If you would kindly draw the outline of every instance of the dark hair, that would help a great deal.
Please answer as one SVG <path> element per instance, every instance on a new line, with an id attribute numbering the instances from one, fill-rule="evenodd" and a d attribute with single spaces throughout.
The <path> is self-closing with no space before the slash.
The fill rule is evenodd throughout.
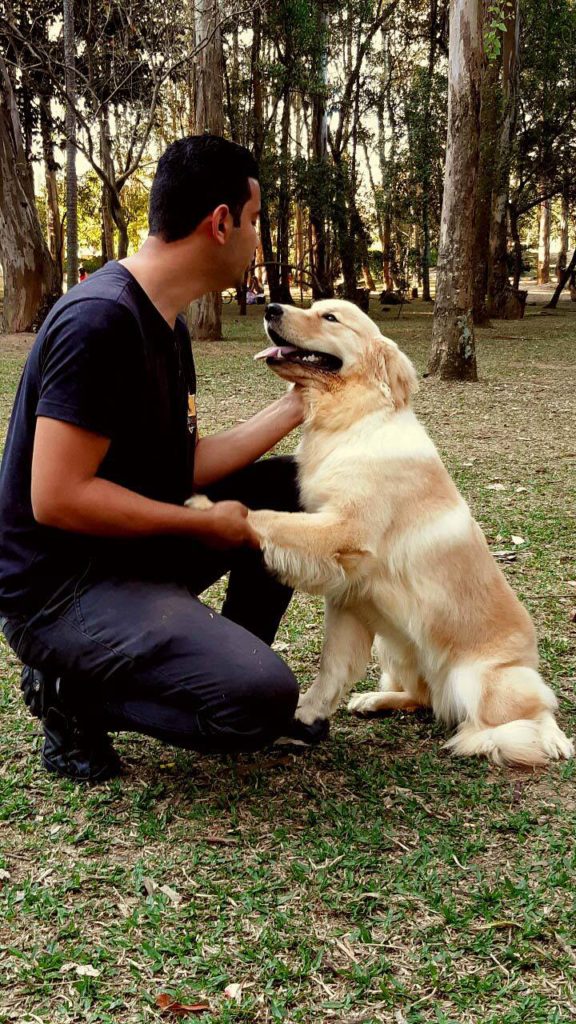
<path id="1" fill-rule="evenodd" d="M 218 136 L 205 134 L 181 138 L 171 144 L 160 159 L 151 189 L 149 207 L 149 230 L 151 235 L 159 235 L 167 242 L 177 241 L 192 233 L 201 221 L 221 203 L 229 207 L 235 225 L 239 227 L 242 210 L 251 195 L 248 178 L 259 179 L 257 162 L 246 148 Z"/>

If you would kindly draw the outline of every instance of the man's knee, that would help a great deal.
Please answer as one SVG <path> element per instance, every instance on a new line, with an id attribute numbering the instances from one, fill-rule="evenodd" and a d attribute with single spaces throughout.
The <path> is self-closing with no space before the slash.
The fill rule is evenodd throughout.
<path id="1" fill-rule="evenodd" d="M 297 680 L 288 666 L 280 659 L 276 657 L 263 676 L 256 680 L 252 679 L 247 702 L 250 712 L 255 720 L 260 720 L 264 727 L 284 724 L 293 717 L 298 702 L 299 692 Z"/>

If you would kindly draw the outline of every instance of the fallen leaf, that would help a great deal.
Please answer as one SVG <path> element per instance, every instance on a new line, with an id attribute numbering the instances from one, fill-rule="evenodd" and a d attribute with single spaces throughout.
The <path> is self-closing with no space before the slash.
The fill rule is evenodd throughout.
<path id="1" fill-rule="evenodd" d="M 0 869 L 0 888 L 2 883 L 9 881 L 11 877 L 10 872 L 5 869 L 1 868 L 3 869 Z"/>
<path id="2" fill-rule="evenodd" d="M 503 491 L 507 488 L 501 483 L 494 483 L 486 485 L 486 489 L 498 491 Z"/>
<path id="3" fill-rule="evenodd" d="M 166 884 L 159 886 L 159 891 L 166 895 L 174 906 L 178 906 L 181 902 L 181 898 L 178 892 Z"/>
<path id="4" fill-rule="evenodd" d="M 158 888 L 158 884 L 151 877 L 143 876 L 141 885 L 143 890 L 145 891 L 146 895 L 151 896 Z"/>
<path id="5" fill-rule="evenodd" d="M 167 994 L 161 994 L 156 999 L 156 1004 L 160 1009 L 163 1015 L 173 1014 L 175 1016 L 185 1016 L 189 1014 L 198 1014 L 211 1011 L 208 1003 L 188 1004 L 183 1004 L 173 999 L 173 997 Z"/>
<path id="6" fill-rule="evenodd" d="M 493 554 L 496 559 L 500 561 L 509 562 L 513 562 L 517 560 L 517 554 L 515 550 L 502 550 L 498 551 L 494 551 Z"/>
<path id="7" fill-rule="evenodd" d="M 240 1004 L 242 997 L 242 986 L 237 983 L 232 983 L 225 987 L 224 993 L 225 997 L 234 1001 L 239 1004 Z"/>
<path id="8" fill-rule="evenodd" d="M 99 977 L 101 972 L 99 970 L 88 964 L 79 964 L 75 962 L 66 962 L 61 966 L 60 971 L 62 973 L 73 971 L 79 976 L 84 977 Z"/>
<path id="9" fill-rule="evenodd" d="M 517 535 L 511 535 L 511 539 L 513 544 L 517 546 L 518 546 L 522 545 L 526 543 L 525 540 L 521 537 Z"/>
<path id="10" fill-rule="evenodd" d="M 515 488 L 515 493 L 523 493 L 528 491 L 528 488 L 521 486 L 519 486 Z"/>
<path id="11" fill-rule="evenodd" d="M 282 641 L 278 641 L 273 644 L 273 650 L 281 653 L 289 651 L 290 648 L 288 643 Z"/>
<path id="12" fill-rule="evenodd" d="M 94 978 L 99 977 L 101 972 L 97 969 L 91 965 L 88 964 L 84 965 L 76 965 L 76 974 L 83 977 L 90 977 Z"/>

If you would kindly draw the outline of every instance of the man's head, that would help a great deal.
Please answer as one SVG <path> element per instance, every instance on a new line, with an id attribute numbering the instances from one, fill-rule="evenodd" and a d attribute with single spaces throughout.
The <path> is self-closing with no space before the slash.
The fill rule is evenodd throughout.
<path id="1" fill-rule="evenodd" d="M 258 239 L 256 228 L 260 205 L 260 191 L 258 181 L 258 165 L 248 150 L 237 144 L 216 136 L 206 134 L 182 138 L 171 144 L 160 159 L 150 194 L 149 215 L 149 234 L 160 237 L 166 243 L 178 242 L 196 233 L 210 246 L 215 246 L 212 253 L 214 270 L 221 288 L 240 284 L 254 254 Z"/>

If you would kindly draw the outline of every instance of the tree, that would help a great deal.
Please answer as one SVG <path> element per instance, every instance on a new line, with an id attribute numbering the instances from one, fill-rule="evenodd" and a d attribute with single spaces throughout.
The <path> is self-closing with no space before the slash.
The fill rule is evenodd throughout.
<path id="1" fill-rule="evenodd" d="M 482 17 L 481 0 L 451 0 L 450 19 L 448 96 L 448 130 L 437 278 L 437 286 L 429 372 L 445 379 L 477 380 L 474 329 L 472 315 L 474 252 L 473 223 L 479 153 L 479 120 L 483 62 Z"/>
<path id="2" fill-rule="evenodd" d="M 75 52 L 76 48 L 74 17 L 74 0 L 63 0 L 63 26 L 65 69 L 66 113 L 65 123 L 66 127 L 66 249 L 67 285 L 70 290 L 78 281 L 78 246 L 77 201 L 76 142 L 76 118 L 75 114 L 76 94 Z"/>
<path id="3" fill-rule="evenodd" d="M 19 115 L 12 83 L 4 60 L 0 56 L 0 257 L 4 279 L 4 300 L 3 319 L 5 331 L 30 331 L 43 317 L 60 293 L 60 276 L 56 265 L 49 252 L 41 230 L 35 203 L 31 176 L 26 158 Z"/>
<path id="4" fill-rule="evenodd" d="M 518 104 L 518 70 L 520 27 L 519 0 L 508 0 L 504 16 L 504 26 L 502 30 L 502 70 L 500 92 L 500 114 L 494 154 L 494 177 L 489 245 L 488 277 L 487 282 L 487 309 L 489 317 L 522 318 L 524 310 L 524 303 L 516 290 L 510 289 L 507 254 L 507 217 L 512 147 L 516 124 Z"/>
<path id="5" fill-rule="evenodd" d="M 195 60 L 195 96 L 196 100 L 195 121 L 196 133 L 201 134 L 205 132 L 222 136 L 224 127 L 223 58 L 222 41 L 218 0 L 196 0 L 196 38 L 200 48 Z M 201 340 L 222 340 L 222 325 L 221 321 L 222 303 L 221 293 L 213 292 L 205 295 L 194 304 L 196 308 L 196 317 L 194 325 L 194 338 Z"/>

